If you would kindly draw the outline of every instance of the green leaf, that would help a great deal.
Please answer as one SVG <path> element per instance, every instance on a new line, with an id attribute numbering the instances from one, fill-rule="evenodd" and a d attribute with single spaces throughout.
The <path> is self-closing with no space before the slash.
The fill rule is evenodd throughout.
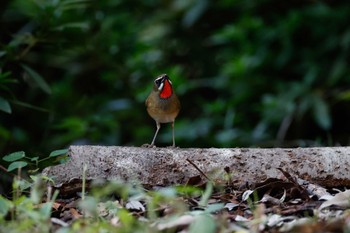
<path id="1" fill-rule="evenodd" d="M 45 203 L 41 206 L 40 211 L 41 217 L 44 217 L 45 219 L 49 219 L 50 217 L 53 203 L 51 202 L 47 202 Z"/>
<path id="2" fill-rule="evenodd" d="M 65 30 L 66 29 L 75 28 L 83 30 L 85 30 L 89 29 L 89 24 L 85 22 L 76 22 L 74 23 L 70 23 L 64 24 L 60 26 L 55 28 L 56 30 L 61 31 Z"/>
<path id="3" fill-rule="evenodd" d="M 22 67 L 37 84 L 42 90 L 48 94 L 52 94 L 50 93 L 52 92 L 50 87 L 41 75 L 31 68 L 23 64 L 22 63 Z"/>
<path id="4" fill-rule="evenodd" d="M 40 203 L 45 192 L 45 184 L 43 180 L 40 176 L 31 176 L 33 182 L 31 187 L 30 196 L 31 201 L 35 204 L 39 204 Z"/>
<path id="5" fill-rule="evenodd" d="M 56 157 L 62 155 L 64 155 L 68 153 L 68 149 L 59 149 L 61 150 L 56 150 L 51 152 L 49 156 L 50 157 Z"/>
<path id="6" fill-rule="evenodd" d="M 211 195 L 213 190 L 213 186 L 211 182 L 208 182 L 206 188 L 205 192 L 203 194 L 199 203 L 199 206 L 207 206 L 208 202 L 209 199 Z"/>
<path id="7" fill-rule="evenodd" d="M 189 27 L 193 25 L 203 14 L 207 9 L 209 5 L 209 1 L 207 0 L 203 0 L 199 1 L 196 1 L 193 5 L 186 13 L 183 19 L 183 24 L 187 27 Z"/>
<path id="8" fill-rule="evenodd" d="M 54 184 L 54 180 L 50 177 L 44 176 L 42 176 L 42 179 L 52 184 Z"/>
<path id="9" fill-rule="evenodd" d="M 27 103 L 16 100 L 13 100 L 12 103 L 20 106 L 32 109 L 39 111 L 46 112 L 48 112 L 48 110 L 43 108 L 38 107 Z"/>
<path id="10" fill-rule="evenodd" d="M 88 0 L 71 0 L 67 1 L 62 1 L 61 5 L 63 10 L 64 10 L 81 9 L 87 7 Z"/>
<path id="11" fill-rule="evenodd" d="M 9 83 L 14 81 L 14 80 L 10 78 L 11 72 L 7 71 L 8 72 L 1 72 L 0 70 L 0 83 Z"/>
<path id="12" fill-rule="evenodd" d="M 120 220 L 120 221 L 123 225 L 124 226 L 130 226 L 132 225 L 134 221 L 134 217 L 131 215 L 130 214 L 126 209 L 122 209 L 118 210 L 117 214 Z"/>
<path id="13" fill-rule="evenodd" d="M 1 218 L 7 214 L 11 207 L 12 209 L 13 207 L 13 203 L 9 200 L 0 195 L 0 218 Z"/>
<path id="14" fill-rule="evenodd" d="M 12 162 L 9 166 L 7 170 L 8 170 L 8 172 L 12 171 L 16 169 L 22 168 L 28 165 L 28 163 L 23 161 L 15 161 L 17 162 Z"/>
<path id="15" fill-rule="evenodd" d="M 216 229 L 216 224 L 214 220 L 210 215 L 205 214 L 202 214 L 198 215 L 193 223 L 192 222 L 189 228 L 189 233 L 195 233 L 199 232 L 204 233 L 214 233 Z"/>
<path id="16" fill-rule="evenodd" d="M 21 191 L 22 191 L 26 190 L 32 186 L 32 185 L 33 184 L 28 181 L 24 179 L 22 179 L 18 181 L 18 186 Z"/>
<path id="17" fill-rule="evenodd" d="M 345 101 L 350 101 L 350 90 L 346 90 L 348 91 L 344 91 L 340 93 L 337 95 L 337 99 Z"/>
<path id="18" fill-rule="evenodd" d="M 158 191 L 158 194 L 162 195 L 162 196 L 171 198 L 175 198 L 177 193 L 176 189 L 173 187 L 165 187 L 167 188 L 163 188 Z"/>
<path id="19" fill-rule="evenodd" d="M 208 206 L 205 210 L 205 212 L 209 213 L 213 213 L 223 209 L 224 205 L 223 203 L 214 203 L 216 204 L 212 204 L 208 205 Z"/>
<path id="20" fill-rule="evenodd" d="M 178 185 L 180 186 L 176 186 L 176 189 L 178 193 L 185 195 L 189 195 L 196 196 L 200 195 L 201 191 L 198 187 L 190 186 L 186 186 Z"/>
<path id="21" fill-rule="evenodd" d="M 19 152 L 14 152 L 10 154 L 3 157 L 3 160 L 8 162 L 12 162 L 23 158 L 24 156 L 25 158 L 25 152 L 23 151 L 17 151 Z"/>
<path id="22" fill-rule="evenodd" d="M 37 169 L 29 170 L 28 169 L 28 173 L 31 174 L 37 173 L 40 169 L 41 168 L 35 168 Z"/>
<path id="23" fill-rule="evenodd" d="M 83 199 L 79 202 L 79 206 L 82 210 L 85 213 L 91 216 L 98 216 L 97 209 L 97 200 L 95 198 L 91 197 L 86 197 L 83 201 Z"/>
<path id="24" fill-rule="evenodd" d="M 35 157 L 33 157 L 29 160 L 34 161 L 38 161 L 39 157 L 37 156 Z"/>
<path id="25" fill-rule="evenodd" d="M 7 54 L 7 52 L 2 50 L 0 52 L 0 57 L 2 57 Z"/>
<path id="26" fill-rule="evenodd" d="M 0 110 L 2 111 L 10 114 L 12 112 L 11 107 L 8 101 L 5 99 L 1 97 L 0 98 Z"/>

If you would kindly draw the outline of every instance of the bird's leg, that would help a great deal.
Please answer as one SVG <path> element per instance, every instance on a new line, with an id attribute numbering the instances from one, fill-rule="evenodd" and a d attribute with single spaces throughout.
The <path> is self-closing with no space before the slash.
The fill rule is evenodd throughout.
<path id="1" fill-rule="evenodd" d="M 173 143 L 172 147 L 175 147 L 175 139 L 174 126 L 174 120 L 171 124 L 172 129 L 172 133 Z"/>
<path id="2" fill-rule="evenodd" d="M 160 128 L 160 123 L 158 122 L 156 122 L 156 126 L 157 128 L 154 136 L 152 141 L 151 146 L 153 146 L 156 138 L 159 130 Z"/>

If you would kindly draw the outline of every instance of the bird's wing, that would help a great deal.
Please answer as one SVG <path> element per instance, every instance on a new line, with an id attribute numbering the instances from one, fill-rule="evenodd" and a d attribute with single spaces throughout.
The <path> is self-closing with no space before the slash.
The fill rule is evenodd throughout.
<path id="1" fill-rule="evenodd" d="M 150 96 L 148 96 L 145 102 L 146 107 L 148 107 L 150 103 Z"/>

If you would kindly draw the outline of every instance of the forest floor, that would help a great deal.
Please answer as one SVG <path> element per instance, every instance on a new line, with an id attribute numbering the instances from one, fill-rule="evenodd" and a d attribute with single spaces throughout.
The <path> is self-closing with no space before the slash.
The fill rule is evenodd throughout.
<path id="1" fill-rule="evenodd" d="M 191 178 L 186 185 L 170 187 L 145 187 L 112 182 L 105 184 L 92 184 L 94 188 L 84 194 L 80 192 L 73 196 L 59 197 L 53 202 L 51 215 L 50 230 L 60 232 L 65 229 L 69 232 L 82 232 L 94 229 L 101 231 L 114 229 L 119 232 L 225 232 L 350 232 L 350 190 L 329 190 L 291 175 L 281 169 L 281 177 L 268 179 L 251 187 L 232 185 L 228 183 L 216 183 L 212 181 L 202 180 L 199 176 Z"/>

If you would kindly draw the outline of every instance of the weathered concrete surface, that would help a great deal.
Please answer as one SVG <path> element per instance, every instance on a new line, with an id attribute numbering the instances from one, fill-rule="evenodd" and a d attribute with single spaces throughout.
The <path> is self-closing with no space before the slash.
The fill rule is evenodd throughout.
<path id="1" fill-rule="evenodd" d="M 281 168 L 290 173 L 308 181 L 327 187 L 350 186 L 350 147 L 335 147 L 303 148 L 283 149 L 279 148 L 267 149 L 256 148 L 252 149 L 245 149 L 235 148 L 229 149 L 207 148 L 203 149 L 195 148 L 156 148 L 107 146 L 71 146 L 69 150 L 70 161 L 65 164 L 46 168 L 42 174 L 54 177 L 55 187 L 60 187 L 80 183 L 82 176 L 83 165 L 86 164 L 87 168 L 86 176 L 87 180 L 100 179 L 120 179 L 128 181 L 137 180 L 142 184 L 167 186 L 173 184 L 185 184 L 189 178 L 200 175 L 199 171 L 186 160 L 190 159 L 207 176 L 215 178 L 225 173 L 223 169 L 229 170 L 235 183 L 250 183 L 259 182 L 271 177 L 281 177 L 281 172 L 276 168 Z"/>

